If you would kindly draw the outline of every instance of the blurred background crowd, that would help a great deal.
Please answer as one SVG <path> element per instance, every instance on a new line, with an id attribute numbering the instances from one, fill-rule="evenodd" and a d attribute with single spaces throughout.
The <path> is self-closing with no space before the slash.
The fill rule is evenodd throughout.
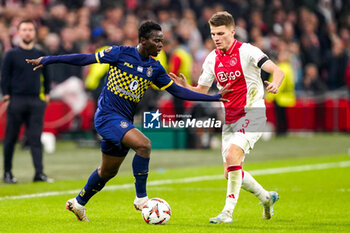
<path id="1" fill-rule="evenodd" d="M 273 60 L 290 68 L 284 70 L 291 81 L 287 83 L 290 92 L 297 97 L 310 96 L 321 96 L 331 92 L 347 96 L 350 89 L 350 0 L 218 0 L 214 1 L 200 0 L 38 0 L 2 0 L 0 8 L 0 61 L 3 57 L 5 52 L 18 44 L 17 25 L 24 18 L 34 19 L 38 28 L 37 46 L 42 49 L 49 55 L 72 53 L 92 53 L 107 45 L 122 45 L 135 46 L 138 42 L 138 26 L 144 20 L 153 20 L 161 24 L 165 39 L 163 52 L 159 55 L 159 59 L 168 72 L 184 73 L 190 82 L 195 86 L 201 71 L 201 66 L 205 58 L 215 47 L 211 40 L 208 20 L 214 12 L 226 10 L 234 16 L 236 24 L 236 38 L 241 41 L 251 43 L 264 51 Z M 100 90 L 102 77 L 108 68 L 100 68 L 103 72 L 94 71 L 89 67 L 80 67 L 61 64 L 50 65 L 53 92 L 59 84 L 73 77 L 85 83 L 84 91 L 88 91 L 95 100 Z M 184 103 L 175 104 L 175 108 L 180 105 L 180 113 Z M 266 75 L 262 73 L 262 79 L 269 79 Z M 76 113 L 83 107 L 77 107 Z"/>
<path id="2" fill-rule="evenodd" d="M 164 50 L 168 59 L 168 70 L 176 69 L 176 59 L 172 59 L 172 55 L 176 54 L 176 49 L 180 47 L 191 56 L 189 60 L 193 65 L 188 67 L 186 72 L 195 84 L 200 72 L 200 68 L 204 58 L 214 47 L 210 39 L 210 31 L 207 21 L 215 11 L 226 10 L 234 16 L 236 23 L 236 36 L 238 40 L 252 43 L 260 48 L 276 61 L 290 63 L 293 68 L 294 74 L 295 90 L 316 93 L 343 88 L 350 84 L 350 65 L 349 60 L 350 38 L 350 2 L 346 0 L 248 0 L 219 0 L 215 1 L 193 0 L 45 0 L 2 0 L 0 8 L 0 58 L 12 47 L 18 45 L 18 39 L 16 35 L 18 22 L 24 18 L 34 19 L 38 27 L 38 45 L 50 55 L 69 53 L 93 53 L 99 46 L 112 44 L 133 46 L 138 43 L 137 30 L 141 21 L 151 19 L 160 23 L 164 32 L 165 38 Z M 71 76 L 75 76 L 82 79 L 86 76 L 80 67 L 57 68 L 53 77 L 53 85 L 61 82 Z"/>

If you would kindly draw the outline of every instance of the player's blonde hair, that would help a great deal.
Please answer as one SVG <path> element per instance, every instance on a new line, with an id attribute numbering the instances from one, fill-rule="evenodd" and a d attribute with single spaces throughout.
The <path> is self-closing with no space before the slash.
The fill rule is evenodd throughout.
<path id="1" fill-rule="evenodd" d="M 209 19 L 208 23 L 212 26 L 218 27 L 219 26 L 230 26 L 235 27 L 235 24 L 234 19 L 232 15 L 226 11 L 221 11 L 216 13 Z"/>

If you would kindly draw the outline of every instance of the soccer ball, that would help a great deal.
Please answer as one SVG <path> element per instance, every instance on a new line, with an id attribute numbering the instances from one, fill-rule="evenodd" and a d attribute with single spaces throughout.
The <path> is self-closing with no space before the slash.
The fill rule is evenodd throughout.
<path id="1" fill-rule="evenodd" d="M 148 200 L 142 209 L 142 216 L 146 223 L 151 224 L 165 224 L 169 221 L 171 214 L 171 210 L 169 205 L 165 200 L 158 198 L 154 198 L 149 200 Z"/>

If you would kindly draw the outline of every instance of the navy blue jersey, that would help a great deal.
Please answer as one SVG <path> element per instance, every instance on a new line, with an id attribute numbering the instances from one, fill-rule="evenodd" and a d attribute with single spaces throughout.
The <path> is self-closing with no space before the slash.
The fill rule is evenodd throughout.
<path id="1" fill-rule="evenodd" d="M 113 46 L 95 54 L 97 62 L 110 64 L 107 78 L 103 89 L 100 95 L 98 103 L 98 108 L 105 113 L 116 113 L 132 121 L 137 103 L 139 103 L 145 92 L 152 83 L 162 90 L 163 90 L 170 86 L 173 82 L 159 62 L 151 57 L 146 58 L 141 56 L 135 47 Z"/>

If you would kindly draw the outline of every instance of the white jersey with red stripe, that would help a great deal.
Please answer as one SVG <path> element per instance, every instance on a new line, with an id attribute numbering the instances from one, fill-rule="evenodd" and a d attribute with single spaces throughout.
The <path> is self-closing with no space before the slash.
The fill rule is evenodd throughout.
<path id="1" fill-rule="evenodd" d="M 231 124 L 237 121 L 247 113 L 251 108 L 258 108 L 263 111 L 259 111 L 265 118 L 264 90 L 264 86 L 260 76 L 261 68 L 268 59 L 267 55 L 263 53 L 260 49 L 248 43 L 243 43 L 235 40 L 230 49 L 225 52 L 215 49 L 208 55 L 203 65 L 202 73 L 197 84 L 210 87 L 216 77 L 218 89 L 220 89 L 228 84 L 230 89 L 234 89 L 222 97 L 231 101 L 224 103 L 225 117 L 225 124 Z"/>

